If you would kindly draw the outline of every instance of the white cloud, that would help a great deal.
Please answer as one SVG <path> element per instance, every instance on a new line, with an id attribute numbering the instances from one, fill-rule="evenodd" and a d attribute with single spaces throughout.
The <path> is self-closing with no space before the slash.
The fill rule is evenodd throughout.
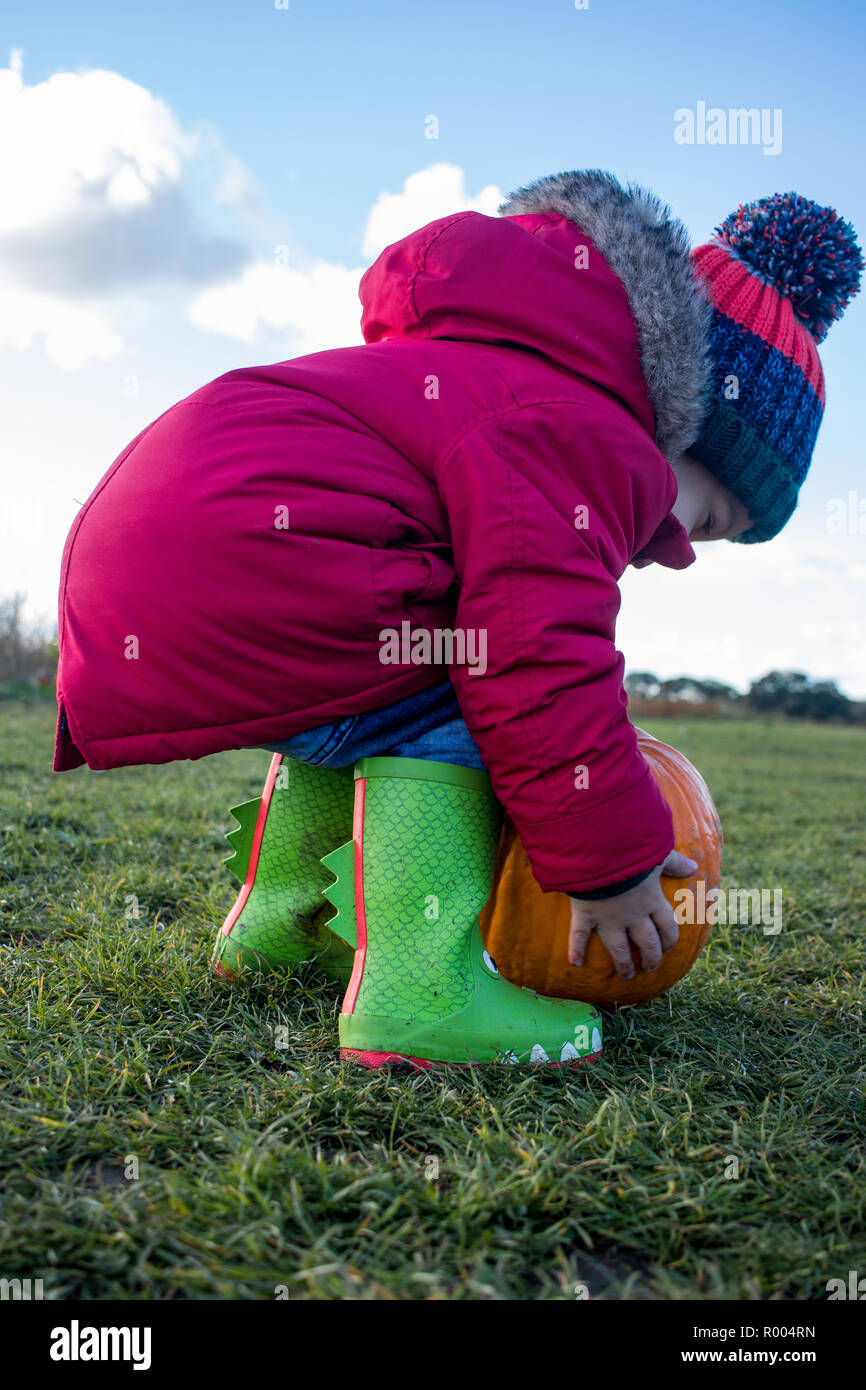
<path id="1" fill-rule="evenodd" d="M 239 268 L 248 257 L 241 243 L 214 233 L 201 222 L 186 183 L 196 163 L 213 165 L 214 201 L 235 201 L 249 197 L 250 182 L 239 163 L 222 150 L 210 129 L 185 133 L 165 104 L 141 86 L 111 71 L 62 72 L 30 87 L 24 83 L 20 51 L 15 50 L 6 69 L 0 69 L 0 127 L 10 135 L 0 143 L 0 345 L 22 350 L 40 341 L 48 358 L 63 368 L 74 369 L 111 358 L 123 350 L 123 341 L 108 302 L 112 295 L 130 289 L 137 294 L 154 278 L 201 284 Z"/>
<path id="2" fill-rule="evenodd" d="M 261 261 L 247 268 L 239 279 L 201 292 L 190 306 L 189 317 L 195 325 L 206 330 L 231 336 L 251 345 L 255 342 L 261 327 L 285 331 L 290 335 L 292 351 L 297 355 L 361 342 L 358 284 L 363 271 L 318 260 L 309 270 L 294 270 L 269 262 Z"/>
<path id="3" fill-rule="evenodd" d="M 413 230 L 450 213 L 471 210 L 494 216 L 504 197 L 496 185 L 488 185 L 472 198 L 466 192 L 464 171 L 457 166 L 440 162 L 406 177 L 402 193 L 393 194 L 385 192 L 380 194 L 368 217 L 363 244 L 364 255 L 373 259 L 387 246 L 405 236 Z"/>
<path id="4" fill-rule="evenodd" d="M 27 88 L 23 79 L 20 52 L 15 51 L 8 69 L 0 70 L 0 125 L 16 137 L 0 143 L 0 185 L 5 193 L 0 209 L 0 234 L 30 230 L 42 223 L 67 216 L 77 211 L 88 188 L 99 187 L 106 206 L 121 208 L 147 201 L 151 190 L 166 180 L 175 182 L 180 178 L 183 156 L 193 149 L 164 104 L 141 87 L 116 73 L 98 70 L 78 74 L 57 72 L 44 82 Z"/>
<path id="5" fill-rule="evenodd" d="M 146 310 L 150 283 L 169 280 L 202 286 L 188 309 L 193 325 L 253 345 L 261 328 L 286 333 L 288 352 L 302 353 L 361 342 L 358 284 L 364 268 L 318 261 L 289 270 L 267 259 L 250 263 L 242 245 L 212 231 L 200 221 L 191 189 L 196 178 L 207 185 L 211 202 L 266 220 L 261 192 L 241 162 L 223 148 L 218 133 L 204 121 L 193 132 L 183 130 L 166 104 L 143 87 L 112 71 L 60 72 L 31 87 L 24 83 L 20 51 L 0 73 L 0 125 L 17 136 L 0 144 L 0 346 L 23 350 L 39 343 L 50 361 L 69 371 L 122 354 L 121 310 L 111 297 L 131 292 Z M 462 169 L 446 162 L 409 174 L 400 193 L 382 192 L 368 214 L 363 239 L 363 254 L 372 260 L 386 245 L 441 215 L 473 208 L 494 216 L 503 194 L 493 184 L 470 196 Z"/>
<path id="6" fill-rule="evenodd" d="M 309 268 L 292 270 L 263 259 L 246 269 L 239 278 L 205 289 L 191 302 L 189 317 L 193 323 L 206 330 L 231 336 L 252 346 L 262 327 L 286 331 L 290 338 L 285 349 L 297 355 L 322 349 L 361 343 L 358 285 L 364 270 L 318 260 Z M 440 216 L 471 209 L 494 215 L 504 195 L 492 184 L 473 197 L 466 195 L 464 172 L 455 165 L 440 163 L 407 176 L 400 194 L 381 193 L 368 216 L 363 241 L 364 254 L 372 259 L 389 244 Z"/>
<path id="7" fill-rule="evenodd" d="M 109 315 L 98 306 L 69 302 L 38 293 L 15 289 L 0 278 L 0 348 L 7 347 L 22 351 L 30 347 L 36 339 L 41 339 L 47 357 L 64 370 L 80 369 L 95 361 L 108 361 L 123 352 L 123 340 L 113 326 Z"/>

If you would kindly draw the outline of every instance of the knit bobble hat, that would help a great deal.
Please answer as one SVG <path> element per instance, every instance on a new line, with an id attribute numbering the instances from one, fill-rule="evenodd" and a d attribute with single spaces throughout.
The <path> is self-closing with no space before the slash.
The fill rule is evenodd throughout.
<path id="1" fill-rule="evenodd" d="M 716 228 L 712 241 L 693 250 L 692 262 L 713 306 L 710 334 L 710 400 L 700 435 L 688 451 L 732 491 L 748 509 L 755 525 L 735 539 L 748 543 L 767 541 L 781 530 L 796 509 L 798 493 L 808 470 L 825 404 L 824 378 L 816 347 L 859 289 L 863 259 L 853 228 L 834 211 L 791 192 L 775 194 L 740 207 Z"/>

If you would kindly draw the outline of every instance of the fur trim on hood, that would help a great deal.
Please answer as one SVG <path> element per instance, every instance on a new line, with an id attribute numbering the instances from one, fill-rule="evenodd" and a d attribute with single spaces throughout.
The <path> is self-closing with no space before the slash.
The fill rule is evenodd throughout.
<path id="1" fill-rule="evenodd" d="M 657 447 L 668 457 L 677 457 L 696 441 L 707 413 L 710 378 L 709 350 L 711 306 L 691 266 L 688 235 L 683 225 L 654 194 L 634 183 L 624 188 L 613 175 L 599 169 L 549 175 L 513 192 L 498 210 L 501 216 L 554 212 L 581 226 L 623 284 L 638 331 L 642 370 L 655 414 Z"/>

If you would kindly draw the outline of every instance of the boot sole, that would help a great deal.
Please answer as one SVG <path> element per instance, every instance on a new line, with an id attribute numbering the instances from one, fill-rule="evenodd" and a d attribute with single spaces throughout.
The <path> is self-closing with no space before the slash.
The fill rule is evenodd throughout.
<path id="1" fill-rule="evenodd" d="M 481 1062 L 463 1063 L 432 1059 L 425 1059 L 389 1052 L 340 1048 L 340 1060 L 354 1063 L 370 1070 L 393 1068 L 397 1070 L 423 1071 L 436 1067 L 467 1070 L 473 1067 L 490 1066 L 502 1066 L 502 1063 Z M 578 1068 L 587 1063 L 594 1063 L 603 1055 L 600 1051 L 565 1061 L 549 1061 L 540 1065 L 550 1068 Z M 540 1063 L 525 1063 L 517 1065 L 537 1067 Z"/>

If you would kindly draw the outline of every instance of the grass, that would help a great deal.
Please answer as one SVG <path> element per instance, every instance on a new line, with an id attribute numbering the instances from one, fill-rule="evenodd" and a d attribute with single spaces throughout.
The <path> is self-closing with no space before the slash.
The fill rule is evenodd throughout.
<path id="1" fill-rule="evenodd" d="M 785 926 L 777 938 L 751 926 L 719 926 L 694 970 L 667 997 L 609 1018 L 604 1059 L 586 1072 L 514 1074 L 510 1069 L 399 1079 L 353 1071 L 336 1060 L 337 996 L 312 973 L 235 990 L 211 979 L 207 967 L 213 932 L 234 894 L 221 864 L 228 805 L 258 792 L 269 755 L 251 751 L 163 767 L 51 775 L 52 709 L 38 704 L 6 703 L 0 712 L 0 1073 L 2 1077 L 0 1277 L 42 1278 L 46 1298 L 205 1299 L 398 1299 L 573 1299 L 579 1283 L 600 1299 L 825 1299 L 825 1281 L 864 1267 L 864 1106 L 861 1044 L 866 888 L 862 835 L 866 767 L 863 732 L 794 724 L 694 721 L 653 726 L 697 763 L 713 790 L 726 830 L 725 883 L 784 888 Z"/>

